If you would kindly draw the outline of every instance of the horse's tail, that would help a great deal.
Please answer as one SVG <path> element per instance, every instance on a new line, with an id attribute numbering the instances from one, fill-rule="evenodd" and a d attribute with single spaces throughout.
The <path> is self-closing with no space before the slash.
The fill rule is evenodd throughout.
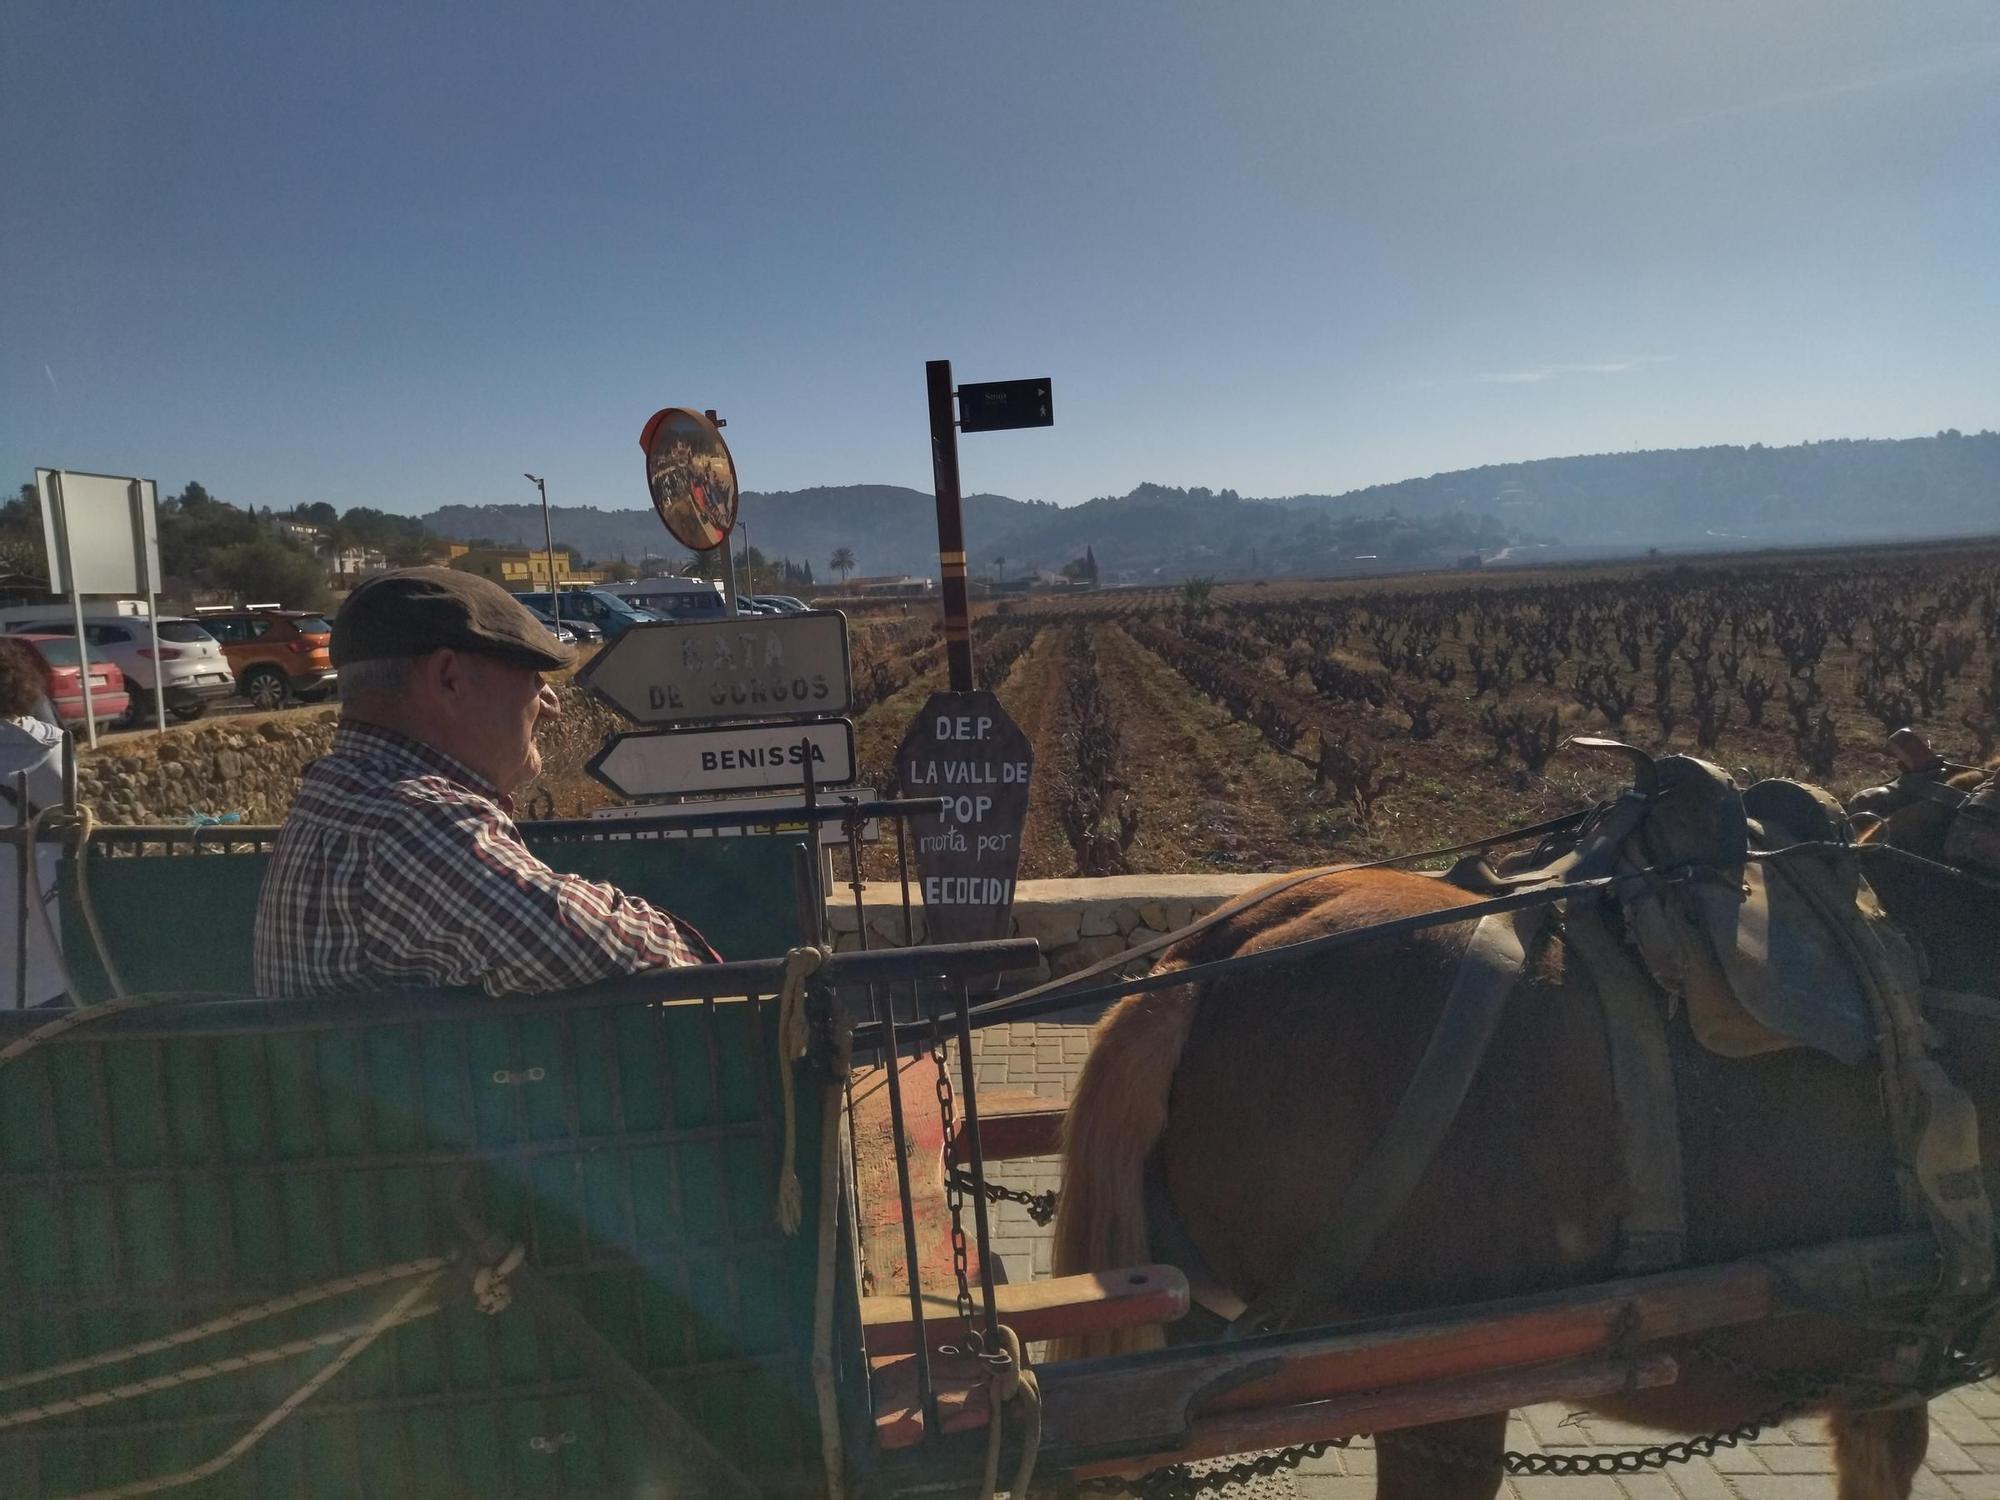
<path id="1" fill-rule="evenodd" d="M 1166 1129 L 1171 1085 L 1197 1008 L 1194 985 L 1133 995 L 1120 1003 L 1100 1025 L 1064 1118 L 1062 1187 L 1054 1233 L 1053 1272 L 1058 1276 L 1147 1263 L 1150 1258 L 1142 1192 L 1146 1162 Z M 1156 1327 L 1078 1336 L 1052 1344 L 1052 1358 L 1099 1356 L 1161 1346 L 1162 1336 Z"/>

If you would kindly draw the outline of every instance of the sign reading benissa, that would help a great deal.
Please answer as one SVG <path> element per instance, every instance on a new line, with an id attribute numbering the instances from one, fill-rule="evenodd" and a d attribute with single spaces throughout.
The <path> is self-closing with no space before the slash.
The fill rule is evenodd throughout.
<path id="1" fill-rule="evenodd" d="M 856 780 L 853 725 L 845 720 L 758 724 L 617 735 L 586 764 L 586 771 L 625 797 L 774 791 L 803 786 L 808 757 L 815 786 L 834 787 Z"/>
<path id="2" fill-rule="evenodd" d="M 837 611 L 816 611 L 780 617 L 742 617 L 716 621 L 635 626 L 600 652 L 578 676 L 593 691 L 636 722 L 657 725 L 787 717 L 814 718 L 841 715 L 852 706 L 852 689 L 845 616 Z"/>

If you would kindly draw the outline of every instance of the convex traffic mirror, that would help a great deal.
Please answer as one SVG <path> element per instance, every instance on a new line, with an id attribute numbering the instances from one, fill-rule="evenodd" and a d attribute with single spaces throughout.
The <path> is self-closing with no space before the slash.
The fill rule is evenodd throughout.
<path id="1" fill-rule="evenodd" d="M 701 412 L 683 408 L 666 408 L 655 414 L 642 430 L 641 443 L 646 453 L 648 483 L 653 505 L 671 536 L 694 552 L 706 552 L 723 544 L 735 524 L 738 504 L 737 479 L 732 456 L 716 424 Z"/>

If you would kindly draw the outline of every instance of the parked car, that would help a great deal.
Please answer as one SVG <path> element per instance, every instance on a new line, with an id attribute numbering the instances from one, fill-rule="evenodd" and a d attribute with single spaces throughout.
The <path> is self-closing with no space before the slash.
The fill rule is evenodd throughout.
<path id="1" fill-rule="evenodd" d="M 558 610 L 551 595 L 547 591 L 522 593 L 515 596 L 525 605 L 546 614 L 556 614 L 566 626 L 575 620 L 595 627 L 606 641 L 615 640 L 634 625 L 650 622 L 652 616 L 605 589 L 593 588 L 562 591 Z"/>
<path id="2" fill-rule="evenodd" d="M 656 578 L 608 586 L 627 604 L 650 612 L 655 617 L 683 623 L 727 618 L 728 610 L 723 596 L 711 580 L 685 578 Z"/>
<path id="3" fill-rule="evenodd" d="M 210 703 L 235 693 L 235 679 L 220 646 L 198 620 L 175 616 L 157 617 L 159 649 L 156 659 L 144 605 L 118 602 L 85 606 L 84 634 L 90 660 L 104 660 L 120 669 L 135 715 L 150 714 L 156 693 L 163 695 L 167 711 L 184 722 L 200 718 Z M 72 610 L 61 604 L 42 606 L 16 606 L 0 611 L 0 627 L 11 633 L 31 633 L 73 637 L 75 632 Z"/>
<path id="4" fill-rule="evenodd" d="M 767 609 L 783 614 L 804 613 L 811 607 L 802 601 L 790 596 L 750 596 L 753 602 Z"/>
<path id="5" fill-rule="evenodd" d="M 198 610 L 201 624 L 216 639 L 235 676 L 239 691 L 260 709 L 280 709 L 288 700 L 317 701 L 330 695 L 338 681 L 330 656 L 331 624 L 318 612 L 263 608 Z"/>
<path id="6" fill-rule="evenodd" d="M 73 635 L 23 634 L 18 635 L 40 658 L 46 670 L 49 698 L 61 727 L 68 728 L 86 724 L 80 655 Z M 131 707 L 131 697 L 124 687 L 120 670 L 109 661 L 90 663 L 90 710 L 101 727 L 125 718 Z"/>
<path id="7" fill-rule="evenodd" d="M 555 635 L 559 642 L 567 644 L 588 644 L 603 640 L 603 633 L 597 626 L 581 619 L 567 616 L 558 623 L 547 611 L 530 606 L 524 605 L 532 615 Z"/>

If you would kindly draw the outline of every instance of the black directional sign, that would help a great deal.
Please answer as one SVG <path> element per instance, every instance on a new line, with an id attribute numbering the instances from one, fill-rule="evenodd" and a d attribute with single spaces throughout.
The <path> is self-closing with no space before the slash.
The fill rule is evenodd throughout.
<path id="1" fill-rule="evenodd" d="M 1047 426 L 1052 425 L 1052 381 L 1046 378 L 1013 381 L 961 384 L 957 389 L 960 431 L 967 433 Z"/>
<path id="2" fill-rule="evenodd" d="M 951 943 L 1003 938 L 1008 935 L 1033 761 L 1031 744 L 991 691 L 933 693 L 911 725 L 897 751 L 897 765 L 904 796 L 943 797 L 948 805 L 938 817 L 912 819 L 910 826 L 931 943 Z"/>

